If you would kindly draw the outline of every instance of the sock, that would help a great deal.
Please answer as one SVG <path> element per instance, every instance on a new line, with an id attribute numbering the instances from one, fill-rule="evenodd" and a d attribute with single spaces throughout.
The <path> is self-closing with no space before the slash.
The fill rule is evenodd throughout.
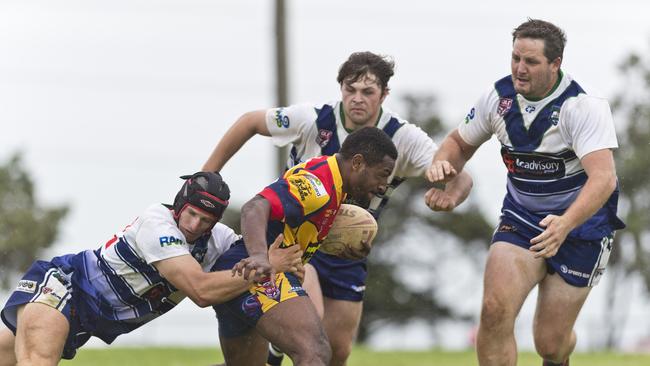
<path id="1" fill-rule="evenodd" d="M 267 364 L 273 366 L 281 366 L 284 355 L 280 349 L 269 343 L 269 351 L 267 360 Z"/>

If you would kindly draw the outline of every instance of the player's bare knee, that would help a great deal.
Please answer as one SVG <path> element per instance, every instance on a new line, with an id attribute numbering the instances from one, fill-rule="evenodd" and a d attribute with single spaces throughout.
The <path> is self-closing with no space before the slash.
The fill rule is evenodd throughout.
<path id="1" fill-rule="evenodd" d="M 550 361 L 559 363 L 565 361 L 565 355 L 562 354 L 562 350 L 559 344 L 553 344 L 547 343 L 545 344 L 539 344 L 541 345 L 536 344 L 536 350 L 538 354 L 542 359 Z"/>
<path id="2" fill-rule="evenodd" d="M 15 353 L 14 354 L 15 342 L 15 337 L 10 330 L 5 328 L 5 329 L 0 330 L 0 366 L 12 366 L 16 364 Z"/>
<path id="3" fill-rule="evenodd" d="M 351 344 L 345 344 L 343 345 L 332 345 L 332 361 L 329 365 L 344 365 L 350 354 L 351 354 L 352 348 Z"/>
<path id="4" fill-rule="evenodd" d="M 295 365 L 307 364 L 308 365 L 328 365 L 331 359 L 331 349 L 325 333 L 320 331 L 320 334 L 311 334 L 310 336 L 296 337 L 296 342 L 291 342 L 292 344 L 291 348 L 283 351 L 292 359 Z"/>
<path id="5" fill-rule="evenodd" d="M 566 357 L 567 350 L 572 348 L 570 344 L 571 340 L 571 333 L 563 336 L 556 333 L 552 333 L 546 332 L 547 333 L 535 332 L 534 339 L 535 347 L 538 354 L 544 359 L 551 361 L 562 362 Z"/>
<path id="6" fill-rule="evenodd" d="M 510 316 L 505 304 L 493 297 L 487 297 L 483 300 L 480 319 L 482 327 L 486 327 L 493 330 L 506 329 L 511 328 L 511 321 Z"/>

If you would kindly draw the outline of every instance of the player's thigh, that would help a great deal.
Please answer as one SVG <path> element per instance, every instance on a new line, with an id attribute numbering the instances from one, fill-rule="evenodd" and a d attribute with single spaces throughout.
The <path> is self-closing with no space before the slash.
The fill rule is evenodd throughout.
<path id="1" fill-rule="evenodd" d="M 322 291 L 319 280 L 318 273 L 314 267 L 310 264 L 305 264 L 305 277 L 302 286 L 312 301 L 320 319 L 321 318 L 322 320 L 324 312 L 323 297 Z"/>
<path id="2" fill-rule="evenodd" d="M 2 328 L 0 331 L 0 366 L 12 366 L 16 364 L 15 351 L 15 337 L 12 331 L 7 328 Z"/>
<path id="3" fill-rule="evenodd" d="M 332 348 L 349 347 L 356 337 L 362 313 L 363 301 L 352 301 L 332 299 L 324 297 L 324 309 L 323 326 L 330 341 Z"/>
<path id="4" fill-rule="evenodd" d="M 265 313 L 257 322 L 256 328 L 259 333 L 270 342 L 284 352 L 290 355 L 296 353 L 304 352 L 308 350 L 315 350 L 323 345 L 327 340 L 317 313 L 309 297 L 305 296 L 300 296 L 279 303 Z"/>
<path id="5" fill-rule="evenodd" d="M 66 317 L 58 310 L 42 303 L 28 303 L 18 309 L 18 324 L 15 341 L 16 345 L 15 347 L 16 357 L 19 363 L 23 360 L 39 360 L 45 364 L 57 364 L 60 359 L 69 331 L 69 323 Z"/>
<path id="6" fill-rule="evenodd" d="M 557 274 L 547 275 L 539 285 L 539 290 L 536 311 L 534 321 L 534 334 L 537 342 L 551 341 L 556 340 L 563 339 L 570 336 L 577 317 L 590 291 L 591 287 L 576 287 L 567 283 Z"/>
<path id="7" fill-rule="evenodd" d="M 505 317 L 514 319 L 531 290 L 546 276 L 546 265 L 543 259 L 536 259 L 529 250 L 513 244 L 504 242 L 495 242 L 490 246 L 484 276 L 483 310 L 500 312 Z"/>
<path id="8" fill-rule="evenodd" d="M 226 366 L 248 366 L 265 365 L 267 357 L 268 343 L 261 335 L 254 330 L 252 330 L 246 334 L 238 337 L 220 337 L 221 349 L 225 359 Z"/>

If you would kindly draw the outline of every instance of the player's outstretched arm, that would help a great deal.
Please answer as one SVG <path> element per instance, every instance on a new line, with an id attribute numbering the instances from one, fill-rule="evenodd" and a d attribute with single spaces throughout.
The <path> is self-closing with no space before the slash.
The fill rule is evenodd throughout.
<path id="1" fill-rule="evenodd" d="M 275 277 L 275 271 L 269 261 L 266 234 L 268 220 L 270 216 L 270 211 L 271 207 L 269 201 L 260 195 L 257 195 L 242 206 L 241 217 L 242 234 L 249 256 L 243 259 L 234 266 L 232 270 L 233 274 L 237 273 L 243 276 L 247 280 L 252 276 L 256 283 L 267 277 Z"/>
<path id="2" fill-rule="evenodd" d="M 447 136 L 435 154 L 431 165 L 425 173 L 428 180 L 433 183 L 438 182 L 448 182 L 457 176 L 462 170 L 465 164 L 471 157 L 479 146 L 473 146 L 466 143 L 459 134 L 457 128 Z"/>
<path id="3" fill-rule="evenodd" d="M 259 110 L 246 113 L 239 118 L 230 128 L 225 134 L 214 149 L 212 153 L 202 168 L 203 171 L 220 171 L 223 167 L 242 146 L 252 137 L 257 134 L 265 136 L 271 136 L 266 124 L 265 118 L 266 114 L 266 110 Z"/>
<path id="4" fill-rule="evenodd" d="M 463 171 L 462 171 L 457 176 L 449 181 L 445 186 L 444 190 L 436 187 L 430 188 L 425 194 L 425 203 L 432 211 L 451 211 L 463 202 L 468 196 L 473 185 L 473 181 L 470 175 Z"/>
<path id="5" fill-rule="evenodd" d="M 245 291 L 250 286 L 250 282 L 245 280 L 240 276 L 233 277 L 230 270 L 214 272 L 204 272 L 198 262 L 189 254 L 157 261 L 153 264 L 165 279 L 185 294 L 195 303 L 201 307 L 205 307 L 224 302 L 232 299 Z"/>

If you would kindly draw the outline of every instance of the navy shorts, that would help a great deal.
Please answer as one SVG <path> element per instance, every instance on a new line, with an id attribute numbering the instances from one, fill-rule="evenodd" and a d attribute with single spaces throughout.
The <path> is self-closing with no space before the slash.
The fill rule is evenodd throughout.
<path id="1" fill-rule="evenodd" d="M 259 319 L 269 310 L 279 303 L 301 296 L 307 296 L 298 278 L 292 274 L 287 272 L 276 274 L 275 280 L 253 285 L 244 293 L 234 299 L 222 304 L 213 306 L 218 320 L 220 336 L 227 338 L 238 337 L 246 334 L 255 327 Z M 214 271 L 230 269 L 242 259 L 248 256 L 243 240 L 239 240 L 219 258 L 212 269 Z"/>
<path id="2" fill-rule="evenodd" d="M 546 259 L 548 273 L 558 273 L 566 283 L 578 287 L 596 286 L 605 271 L 612 247 L 614 232 L 597 240 L 587 241 L 568 237 L 560 247 L 555 256 Z M 510 243 L 527 249 L 531 246 L 530 240 L 542 233 L 540 228 L 532 226 L 510 217 L 502 216 L 492 239 L 492 243 L 500 241 Z"/>
<path id="3" fill-rule="evenodd" d="M 327 254 L 317 250 L 309 262 L 314 267 L 318 274 L 320 285 L 324 296 L 332 299 L 359 302 L 363 300 L 367 275 L 367 260 L 350 260 Z"/>
<path id="4" fill-rule="evenodd" d="M 81 327 L 76 317 L 71 315 L 76 309 L 72 295 L 73 291 L 69 275 L 50 262 L 36 260 L 21 279 L 2 310 L 1 315 L 3 323 L 15 334 L 17 325 L 17 311 L 19 306 L 31 303 L 42 303 L 58 310 L 67 318 L 70 325 L 69 333 L 64 348 L 62 359 L 72 359 L 76 353 L 76 349 L 85 344 L 90 337 L 89 333 L 81 332 Z"/>

